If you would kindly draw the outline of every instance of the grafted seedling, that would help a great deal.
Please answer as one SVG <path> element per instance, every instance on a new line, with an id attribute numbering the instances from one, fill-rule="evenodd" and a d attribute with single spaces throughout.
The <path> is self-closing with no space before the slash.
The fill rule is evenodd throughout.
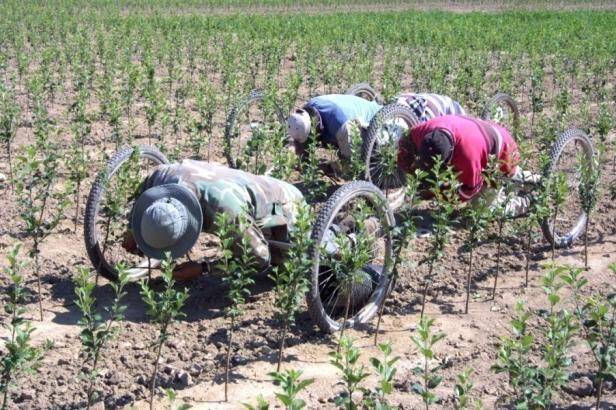
<path id="1" fill-rule="evenodd" d="M 426 298 L 428 287 L 433 277 L 433 270 L 436 263 L 441 259 L 444 254 L 444 249 L 449 240 L 451 231 L 451 225 L 454 221 L 453 215 L 459 200 L 457 191 L 458 183 L 456 174 L 452 168 L 445 165 L 440 157 L 436 157 L 433 166 L 427 179 L 429 186 L 429 192 L 433 196 L 436 209 L 432 214 L 434 220 L 433 231 L 430 237 L 429 252 L 427 256 L 422 259 L 421 263 L 429 263 L 428 274 L 424 279 L 422 295 L 422 299 L 421 318 L 424 314 Z"/>
<path id="2" fill-rule="evenodd" d="M 125 266 L 119 265 L 115 267 L 118 272 L 119 282 L 110 283 L 115 295 L 110 307 L 106 308 L 108 318 L 104 318 L 95 310 L 96 300 L 93 294 L 96 285 L 91 280 L 91 271 L 81 266 L 73 280 L 75 284 L 75 294 L 77 298 L 76 304 L 80 309 L 82 316 L 78 322 L 82 329 L 80 334 L 82 349 L 85 353 L 89 368 L 83 375 L 88 382 L 86 393 L 87 404 L 86 408 L 90 408 L 93 401 L 97 399 L 94 388 L 98 375 L 98 366 L 102 351 L 110 341 L 117 337 L 119 331 L 118 322 L 123 321 L 126 305 L 122 304 L 122 300 L 126 293 L 124 289 L 128 282 L 127 272 Z"/>
<path id="3" fill-rule="evenodd" d="M 345 388 L 345 393 L 336 397 L 336 405 L 347 410 L 354 410 L 359 408 L 359 402 L 356 402 L 353 397 L 354 393 L 361 390 L 361 384 L 370 374 L 365 371 L 365 367 L 359 363 L 360 353 L 359 349 L 353 345 L 353 340 L 348 337 L 342 336 L 339 341 L 338 350 L 330 352 L 330 363 L 338 369 L 342 374 L 342 378 Z"/>
<path id="4" fill-rule="evenodd" d="M 8 323 L 2 325 L 10 333 L 5 345 L 6 353 L 0 359 L 0 394 L 2 394 L 2 410 L 8 409 L 10 389 L 18 380 L 21 376 L 32 373 L 38 368 L 45 352 L 51 348 L 52 344 L 48 341 L 41 347 L 33 347 L 30 342 L 34 329 L 28 321 L 23 316 L 26 310 L 21 304 L 26 296 L 26 292 L 23 286 L 23 280 L 22 271 L 27 264 L 19 258 L 20 245 L 16 245 L 7 256 L 9 264 L 5 271 L 12 285 L 8 289 L 8 300 L 4 305 L 4 310 L 9 318 Z"/>
<path id="5" fill-rule="evenodd" d="M 174 265 L 169 254 L 167 254 L 162 262 L 162 276 L 164 284 L 164 288 L 162 292 L 156 292 L 150 285 L 149 281 L 145 280 L 140 283 L 141 291 L 141 296 L 147 307 L 147 314 L 152 322 L 158 325 L 158 334 L 153 346 L 156 352 L 156 356 L 150 382 L 150 391 L 149 404 L 150 410 L 154 408 L 153 399 L 160 360 L 164 343 L 171 337 L 170 326 L 177 320 L 184 316 L 182 309 L 188 296 L 187 290 L 179 291 L 174 288 L 175 282 L 173 278 L 173 273 Z"/>
<path id="6" fill-rule="evenodd" d="M 279 372 L 283 357 L 286 337 L 290 326 L 294 324 L 297 313 L 300 309 L 306 293 L 309 288 L 310 283 L 307 273 L 313 264 L 308 252 L 312 245 L 313 241 L 310 237 L 312 225 L 312 215 L 308 205 L 302 204 L 299 208 L 293 231 L 289 233 L 291 246 L 286 254 L 284 264 L 276 269 L 272 277 L 275 283 L 276 298 L 275 303 L 277 310 L 277 314 L 282 323 L 278 356 L 277 372 Z"/>
<path id="7" fill-rule="evenodd" d="M 420 395 L 425 406 L 426 410 L 433 404 L 437 402 L 438 398 L 433 391 L 442 382 L 442 376 L 438 375 L 439 366 L 432 367 L 432 363 L 435 358 L 434 346 L 446 336 L 443 332 L 433 333 L 432 328 L 435 320 L 422 315 L 417 330 L 418 336 L 412 336 L 412 340 L 423 359 L 423 366 L 418 366 L 413 369 L 413 373 L 420 377 L 421 381 L 412 385 L 412 391 Z"/>
<path id="8" fill-rule="evenodd" d="M 69 197 L 73 190 L 72 183 L 68 181 L 61 183 L 60 172 L 61 158 L 58 146 L 48 139 L 48 135 L 44 133 L 39 133 L 35 144 L 27 146 L 24 151 L 17 159 L 15 170 L 15 187 L 16 199 L 21 211 L 20 215 L 25 224 L 25 233 L 32 241 L 29 254 L 34 261 L 39 301 L 39 315 L 42 322 L 43 316 L 40 268 L 40 246 L 47 237 L 53 233 L 65 216 L 65 211 L 70 203 Z"/>
<path id="9" fill-rule="evenodd" d="M 223 280 L 228 286 L 227 297 L 231 303 L 226 311 L 230 321 L 230 325 L 228 334 L 225 373 L 225 401 L 228 401 L 228 389 L 232 342 L 236 324 L 243 311 L 243 307 L 246 302 L 246 297 L 250 295 L 249 286 L 255 282 L 252 278 L 257 271 L 255 257 L 250 253 L 251 247 L 250 240 L 246 234 L 246 230 L 250 227 L 249 216 L 243 211 L 236 221 L 231 221 L 227 213 L 217 213 L 215 223 L 218 229 L 218 236 L 220 240 L 222 254 L 218 267 L 225 275 Z"/>
<path id="10" fill-rule="evenodd" d="M 586 161 L 583 155 L 578 156 L 578 167 L 577 171 L 580 176 L 579 191 L 582 208 L 586 214 L 585 228 L 584 233 L 584 261 L 585 267 L 588 271 L 588 233 L 590 226 L 591 214 L 596 206 L 599 199 L 599 183 L 601 175 L 602 157 L 602 151 L 597 155 L 592 157 L 590 161 Z"/>

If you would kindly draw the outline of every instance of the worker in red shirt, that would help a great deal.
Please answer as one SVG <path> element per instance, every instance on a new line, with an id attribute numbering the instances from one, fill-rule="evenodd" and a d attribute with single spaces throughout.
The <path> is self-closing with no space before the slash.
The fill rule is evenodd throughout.
<path id="1" fill-rule="evenodd" d="M 435 157 L 439 156 L 457 172 L 460 185 L 457 191 L 462 201 L 472 200 L 482 193 L 489 204 L 505 200 L 503 189 L 495 192 L 484 186 L 483 171 L 487 168 L 490 155 L 494 155 L 500 163 L 500 169 L 504 175 L 521 182 L 536 183 L 539 177 L 528 172 L 522 171 L 518 165 L 520 159 L 517 144 L 509 132 L 503 127 L 492 122 L 461 115 L 448 115 L 432 119 L 411 129 L 409 136 L 402 139 L 399 146 L 398 159 L 398 166 L 406 172 L 411 172 L 415 169 L 431 170 Z M 508 200 L 505 213 L 510 216 L 522 215 L 527 209 L 530 201 L 526 198 L 521 197 Z"/>

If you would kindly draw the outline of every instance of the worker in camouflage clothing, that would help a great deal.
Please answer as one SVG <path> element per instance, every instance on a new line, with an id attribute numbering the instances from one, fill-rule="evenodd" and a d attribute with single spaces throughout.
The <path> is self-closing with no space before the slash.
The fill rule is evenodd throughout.
<path id="1" fill-rule="evenodd" d="M 179 163 L 160 165 L 144 181 L 142 191 L 133 208 L 131 220 L 132 235 L 139 251 L 152 258 L 162 259 L 167 251 L 174 258 L 182 257 L 195 245 L 201 232 L 216 233 L 214 223 L 216 213 L 225 212 L 235 223 L 242 212 L 247 211 L 250 225 L 244 233 L 248 236 L 252 252 L 261 268 L 272 263 L 272 254 L 267 239 L 286 240 L 286 235 L 293 227 L 298 208 L 304 201 L 303 195 L 293 185 L 271 177 L 254 175 L 240 170 L 231 169 L 217 164 L 192 160 L 184 160 Z M 194 264 L 191 278 L 202 272 L 194 272 Z M 189 278 L 180 274 L 180 278 Z"/>

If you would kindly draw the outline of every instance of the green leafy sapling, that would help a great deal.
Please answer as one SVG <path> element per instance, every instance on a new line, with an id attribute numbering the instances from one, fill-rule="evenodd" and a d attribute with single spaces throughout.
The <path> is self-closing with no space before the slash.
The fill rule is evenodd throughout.
<path id="1" fill-rule="evenodd" d="M 396 282 L 398 277 L 400 264 L 403 260 L 402 255 L 403 250 L 407 247 L 414 235 L 416 230 L 417 217 L 414 213 L 415 205 L 419 202 L 420 198 L 418 194 L 418 190 L 427 174 L 423 170 L 416 169 L 412 178 L 407 178 L 407 184 L 405 190 L 405 202 L 403 207 L 399 212 L 399 222 L 392 228 L 393 246 L 393 260 L 391 278 L 388 293 L 389 294 Z M 377 323 L 374 338 L 374 345 L 376 346 L 378 342 L 378 335 L 386 299 L 384 299 L 382 304 L 379 308 Z"/>
<path id="2" fill-rule="evenodd" d="M 420 377 L 420 382 L 415 383 L 412 387 L 413 391 L 420 395 L 425 406 L 426 410 L 433 404 L 437 402 L 438 398 L 433 391 L 442 382 L 442 377 L 438 373 L 440 366 L 430 367 L 435 358 L 434 346 L 446 336 L 441 332 L 433 333 L 432 328 L 435 320 L 422 315 L 417 330 L 418 336 L 412 336 L 412 340 L 423 359 L 423 367 L 418 366 L 413 369 L 413 373 Z"/>
<path id="3" fill-rule="evenodd" d="M 369 215 L 368 207 L 364 203 L 360 202 L 352 209 L 350 217 L 354 220 L 357 227 L 355 234 L 353 238 L 345 234 L 335 235 L 334 242 L 338 251 L 334 255 L 330 255 L 329 265 L 332 269 L 338 289 L 338 295 L 344 297 L 345 301 L 344 315 L 339 338 L 341 341 L 344 336 L 344 332 L 348 324 L 349 313 L 356 286 L 357 287 L 361 286 L 371 279 L 369 275 L 364 269 L 373 257 L 374 241 L 374 236 L 369 233 L 367 229 L 367 221 L 372 221 Z"/>
<path id="4" fill-rule="evenodd" d="M 250 242 L 248 237 L 245 233 L 249 226 L 249 216 L 243 211 L 237 221 L 232 221 L 226 213 L 217 213 L 215 223 L 218 230 L 218 236 L 220 240 L 222 253 L 218 267 L 225 275 L 223 280 L 228 286 L 227 297 L 231 303 L 226 312 L 230 320 L 230 325 L 228 334 L 225 373 L 225 401 L 228 401 L 228 387 L 232 345 L 234 332 L 238 319 L 242 314 L 246 299 L 250 294 L 249 288 L 254 282 L 253 275 L 257 273 L 255 256 L 250 252 Z M 234 249 L 238 250 L 234 257 Z"/>
<path id="5" fill-rule="evenodd" d="M 473 252 L 483 235 L 491 218 L 491 212 L 490 205 L 484 194 L 481 194 L 473 200 L 471 204 L 465 208 L 464 214 L 467 220 L 468 228 L 467 244 L 469 251 L 469 256 L 467 276 L 466 296 L 464 313 L 467 314 L 469 305 L 472 273 L 473 261 Z"/>
<path id="6" fill-rule="evenodd" d="M 15 168 L 14 183 L 17 202 L 20 208 L 20 215 L 25 224 L 25 232 L 31 240 L 30 257 L 34 259 L 39 301 L 39 312 L 40 320 L 43 320 L 40 265 L 39 254 L 41 245 L 46 238 L 51 235 L 65 217 L 65 211 L 70 204 L 70 196 L 73 191 L 73 184 L 69 181 L 61 182 L 60 177 L 60 148 L 55 144 L 51 142 L 46 134 L 37 134 L 35 143 L 26 147 L 23 153 L 17 157 Z"/>
<path id="7" fill-rule="evenodd" d="M 339 342 L 338 349 L 329 353 L 330 359 L 330 363 L 338 369 L 342 374 L 342 379 L 345 386 L 345 392 L 336 398 L 336 405 L 347 410 L 352 410 L 359 409 L 361 403 L 354 401 L 353 394 L 357 391 L 361 390 L 361 384 L 370 374 L 365 371 L 365 367 L 359 363 L 360 355 L 359 349 L 353 345 L 353 340 L 348 337 L 342 336 Z"/>
<path id="8" fill-rule="evenodd" d="M 612 293 L 605 295 L 598 294 L 584 300 L 580 292 L 588 281 L 582 276 L 582 268 L 563 267 L 562 278 L 572 290 L 575 307 L 574 313 L 578 321 L 583 338 L 590 348 L 597 366 L 595 375 L 596 397 L 595 409 L 600 409 L 604 383 L 608 379 L 616 377 L 616 294 Z M 616 263 L 610 263 L 609 268 L 612 274 L 616 276 Z"/>
<path id="9" fill-rule="evenodd" d="M 586 161 L 584 156 L 579 157 L 577 162 L 578 168 L 578 173 L 580 176 L 579 191 L 582 208 L 586 214 L 585 228 L 584 233 L 584 259 L 585 267 L 588 271 L 588 234 L 592 212 L 596 206 L 600 196 L 599 187 L 599 183 L 601 175 L 602 155 L 602 151 L 597 155 L 593 156 L 590 161 Z"/>
<path id="10" fill-rule="evenodd" d="M 12 187 L 13 174 L 12 163 L 12 142 L 16 134 L 20 115 L 20 107 L 11 93 L 6 89 L 0 85 L 0 141 L 4 144 L 7 156 L 7 160 L 9 168 L 9 178 Z"/>
<path id="11" fill-rule="evenodd" d="M 566 174 L 560 172 L 550 176 L 548 180 L 548 195 L 550 199 L 553 210 L 552 214 L 553 220 L 552 228 L 553 235 L 555 235 L 559 213 L 563 209 L 560 209 L 564 204 L 568 194 L 568 188 Z M 551 260 L 554 262 L 556 241 L 553 240 L 551 250 Z"/>
<path id="12" fill-rule="evenodd" d="M 394 388 L 394 378 L 397 370 L 395 365 L 400 357 L 391 357 L 392 351 L 391 343 L 381 343 L 377 346 L 383 355 L 381 360 L 375 357 L 370 357 L 370 362 L 378 377 L 377 387 L 373 390 L 364 389 L 364 402 L 366 407 L 372 409 L 385 410 L 394 408 L 388 405 L 387 400 L 387 396 L 393 392 Z"/>
<path id="13" fill-rule="evenodd" d="M 513 400 L 517 408 L 549 408 L 552 400 L 552 394 L 565 384 L 569 376 L 567 370 L 571 363 L 569 352 L 573 339 L 577 332 L 577 327 L 572 313 L 558 307 L 561 300 L 560 292 L 565 282 L 561 280 L 563 267 L 550 266 L 543 278 L 543 286 L 549 305 L 549 310 L 540 318 L 542 323 L 539 329 L 539 336 L 542 342 L 538 349 L 541 354 L 538 360 L 540 364 L 536 364 L 533 356 L 535 337 L 529 326 L 531 312 L 526 309 L 521 301 L 516 304 L 516 316 L 511 322 L 513 329 L 513 337 L 501 337 L 501 345 L 498 352 L 498 361 L 491 369 L 497 373 L 506 373 L 509 378 L 509 384 L 513 390 Z"/>
<path id="14" fill-rule="evenodd" d="M 254 405 L 247 403 L 242 403 L 243 406 L 248 410 L 269 410 L 269 404 L 262 395 L 258 395 L 256 399 L 258 404 Z"/>
<path id="15" fill-rule="evenodd" d="M 424 284 L 422 294 L 422 301 L 421 316 L 423 316 L 425 309 L 426 298 L 429 285 L 433 277 L 434 267 L 440 260 L 444 254 L 445 247 L 449 240 L 451 232 L 451 225 L 454 221 L 454 213 L 459 199 L 457 189 L 459 185 L 456 174 L 452 168 L 445 165 L 440 157 L 436 157 L 431 171 L 426 179 L 429 185 L 429 193 L 433 196 L 436 209 L 432 215 L 434 220 L 433 231 L 429 242 L 429 253 L 420 263 L 428 263 L 428 274 L 424 279 Z"/>
<path id="16" fill-rule="evenodd" d="M 303 371 L 299 371 L 291 369 L 283 372 L 273 372 L 269 374 L 280 387 L 282 391 L 276 393 L 276 396 L 283 405 L 286 410 L 300 410 L 305 408 L 306 404 L 304 400 L 297 397 L 300 392 L 306 389 L 309 385 L 313 383 L 315 379 L 307 379 L 299 380 Z"/>
<path id="17" fill-rule="evenodd" d="M 164 284 L 164 290 L 157 293 L 150 285 L 149 281 L 144 280 L 140 283 L 141 295 L 147 307 L 147 314 L 152 322 L 158 325 L 158 335 L 153 345 L 156 352 L 156 356 L 150 382 L 150 389 L 149 406 L 151 410 L 154 408 L 153 402 L 157 376 L 163 345 L 171 336 L 170 327 L 176 320 L 184 316 L 182 309 L 188 296 L 187 290 L 179 291 L 174 288 L 175 282 L 173 278 L 174 263 L 168 253 L 162 263 L 162 276 Z"/>
<path id="18" fill-rule="evenodd" d="M 23 316 L 26 310 L 21 304 L 26 296 L 26 291 L 23 285 L 22 271 L 27 264 L 19 258 L 20 245 L 16 245 L 8 254 L 7 258 L 9 263 L 5 270 L 11 284 L 8 290 L 8 299 L 4 305 L 4 310 L 9 319 L 7 323 L 1 325 L 7 329 L 9 334 L 0 359 L 0 393 L 2 397 L 2 410 L 8 409 L 10 394 L 10 388 L 17 383 L 18 379 L 23 375 L 33 373 L 38 367 L 46 351 L 52 347 L 51 342 L 47 341 L 42 347 L 33 347 L 30 342 L 34 329 L 29 322 Z"/>
<path id="19" fill-rule="evenodd" d="M 80 336 L 83 350 L 86 355 L 86 359 L 89 365 L 89 369 L 83 375 L 88 384 L 86 392 L 87 402 L 86 408 L 90 408 L 93 401 L 97 399 L 94 388 L 98 375 L 98 365 L 101 354 L 107 343 L 117 337 L 119 330 L 118 322 L 123 320 L 126 307 L 121 301 L 126 294 L 125 288 L 128 282 L 128 275 L 125 266 L 119 264 L 116 268 L 119 276 L 119 281 L 110 283 L 115 295 L 111 306 L 107 308 L 107 318 L 103 318 L 95 309 L 96 299 L 93 295 L 95 284 L 91 279 L 91 271 L 83 267 L 78 268 L 78 273 L 74 276 L 76 303 L 82 314 L 79 323 L 81 330 Z"/>
<path id="20" fill-rule="evenodd" d="M 312 217 L 310 207 L 304 204 L 299 206 L 293 231 L 289 233 L 291 246 L 286 255 L 284 264 L 276 269 L 272 277 L 275 283 L 275 304 L 278 316 L 282 323 L 278 357 L 277 372 L 279 372 L 283 357 L 286 337 L 289 327 L 293 325 L 297 313 L 300 309 L 306 293 L 309 289 L 310 280 L 305 272 L 309 272 L 313 262 L 308 254 L 313 242 L 310 235 L 312 226 Z"/>
<path id="21" fill-rule="evenodd" d="M 318 144 L 316 125 L 314 125 L 309 136 L 305 152 L 299 153 L 303 160 L 301 164 L 302 173 L 305 187 L 307 200 L 309 203 L 318 202 L 324 198 L 327 188 L 323 180 L 324 175 L 319 163 L 319 158 L 317 154 Z"/>
<path id="22" fill-rule="evenodd" d="M 467 369 L 457 375 L 457 381 L 454 387 L 454 405 L 456 410 L 466 409 L 472 407 L 476 409 L 482 409 L 482 402 L 479 400 L 473 400 L 469 395 L 474 386 L 471 377 L 473 370 L 471 369 Z"/>

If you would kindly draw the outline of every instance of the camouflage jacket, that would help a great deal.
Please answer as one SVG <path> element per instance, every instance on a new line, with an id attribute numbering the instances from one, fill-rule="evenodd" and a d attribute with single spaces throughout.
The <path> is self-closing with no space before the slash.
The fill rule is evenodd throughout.
<path id="1" fill-rule="evenodd" d="M 222 212 L 227 213 L 233 221 L 246 209 L 253 226 L 245 233 L 249 236 L 256 257 L 262 265 L 269 263 L 269 252 L 264 232 L 271 228 L 283 226 L 289 231 L 293 228 L 299 205 L 305 201 L 299 190 L 289 183 L 270 177 L 252 174 L 213 163 L 191 160 L 184 160 L 180 163 L 160 165 L 148 176 L 143 185 L 143 190 L 155 186 L 172 183 L 181 183 L 193 191 L 199 199 L 203 214 L 203 230 L 215 234 L 214 218 L 217 213 Z"/>

